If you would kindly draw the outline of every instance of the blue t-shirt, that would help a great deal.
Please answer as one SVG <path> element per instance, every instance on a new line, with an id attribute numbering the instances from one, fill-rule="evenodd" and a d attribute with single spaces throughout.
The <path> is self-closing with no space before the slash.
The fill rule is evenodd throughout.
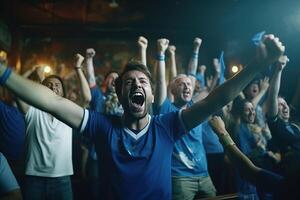
<path id="1" fill-rule="evenodd" d="M 243 153 L 247 155 L 251 154 L 252 151 L 257 147 L 257 143 L 253 133 L 250 131 L 246 123 L 240 123 L 236 128 L 236 142 L 238 147 Z"/>
<path id="2" fill-rule="evenodd" d="M 98 87 L 99 86 L 95 86 L 91 88 L 90 87 L 91 93 L 91 98 L 92 96 L 90 103 L 90 109 L 93 110 L 98 111 L 96 112 L 104 113 L 104 102 L 105 98 L 102 92 Z"/>
<path id="3" fill-rule="evenodd" d="M 205 87 L 205 76 L 204 78 L 203 74 L 199 73 L 196 74 L 196 79 L 200 82 L 201 86 L 201 87 Z"/>
<path id="4" fill-rule="evenodd" d="M 16 108 L 5 103 L 1 101 L 0 102 L 0 151 L 5 155 L 7 159 L 14 160 L 22 159 L 21 158 L 23 154 L 23 148 L 25 137 L 25 128 L 24 115 Z"/>
<path id="5" fill-rule="evenodd" d="M 10 168 L 6 159 L 2 153 L 0 153 L 0 196 L 4 194 L 13 190 L 19 189 L 19 186 Z"/>
<path id="6" fill-rule="evenodd" d="M 122 125 L 121 117 L 115 116 L 104 115 L 97 112 L 86 110 L 81 130 L 84 130 L 84 134 L 91 138 L 95 143 L 98 159 L 101 164 L 99 171 L 102 184 L 103 183 L 102 187 L 104 199 L 126 199 L 130 200 L 143 199 L 162 199 L 166 200 L 171 199 L 171 157 L 175 140 L 176 140 L 184 134 L 184 128 L 179 116 L 179 112 L 172 112 L 164 115 L 160 115 L 149 117 L 149 122 L 147 126 L 137 134 Z"/>
<path id="7" fill-rule="evenodd" d="M 211 127 L 208 121 L 209 120 L 207 120 L 202 123 L 202 129 L 203 135 L 202 135 L 204 147 L 207 154 L 220 153 L 224 153 L 224 151 L 223 147 L 220 142 L 218 137 Z"/>
<path id="8" fill-rule="evenodd" d="M 202 126 L 201 124 L 191 130 L 177 141 L 174 146 L 172 157 L 172 176 L 189 176 L 187 177 L 196 176 L 208 176 L 206 153 L 204 147 L 202 139 Z M 162 105 L 159 109 L 160 114 L 163 114 L 180 110 L 179 108 L 178 108 L 167 99 L 166 99 Z"/>

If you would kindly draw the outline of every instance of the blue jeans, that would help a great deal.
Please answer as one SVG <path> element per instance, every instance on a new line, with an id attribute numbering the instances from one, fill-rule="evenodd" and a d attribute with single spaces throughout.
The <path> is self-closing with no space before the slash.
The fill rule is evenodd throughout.
<path id="1" fill-rule="evenodd" d="M 23 193 L 24 200 L 72 200 L 73 198 L 70 176 L 66 176 L 54 178 L 46 177 L 32 176 L 28 176 L 28 174 L 25 178 L 24 184 Z"/>

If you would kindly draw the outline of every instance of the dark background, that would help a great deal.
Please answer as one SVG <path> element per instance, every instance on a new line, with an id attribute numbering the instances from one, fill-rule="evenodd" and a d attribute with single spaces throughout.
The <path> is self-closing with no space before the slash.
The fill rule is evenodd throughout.
<path id="1" fill-rule="evenodd" d="M 16 62 L 18 56 L 25 60 L 28 52 L 41 48 L 40 44 L 50 43 L 58 45 L 62 42 L 64 47 L 76 43 L 69 50 L 71 54 L 86 48 L 100 41 L 111 42 L 128 42 L 133 45 L 138 35 L 143 35 L 149 39 L 149 49 L 155 49 L 155 42 L 157 38 L 166 37 L 178 47 L 183 57 L 188 57 L 193 38 L 197 36 L 203 38 L 203 43 L 200 53 L 200 62 L 209 65 L 213 57 L 218 57 L 221 50 L 225 51 L 225 61 L 228 66 L 235 64 L 246 64 L 248 60 L 251 46 L 251 37 L 256 33 L 264 30 L 268 33 L 273 33 L 280 38 L 287 48 L 286 53 L 291 60 L 283 73 L 282 94 L 289 99 L 294 92 L 297 79 L 300 73 L 298 65 L 300 57 L 298 55 L 300 43 L 300 0 L 211 0 L 207 1 L 193 0 L 148 0 L 116 0 L 118 7 L 110 7 L 111 0 L 54 0 L 50 1 L 44 0 L 27 0 L 19 1 L 15 0 L 7 1 L 1 1 L 0 17 L 9 28 L 12 34 L 11 47 L 3 45 L 13 57 L 12 63 Z M 181 62 L 186 64 L 186 58 Z M 127 45 L 127 49 L 133 46 Z"/>

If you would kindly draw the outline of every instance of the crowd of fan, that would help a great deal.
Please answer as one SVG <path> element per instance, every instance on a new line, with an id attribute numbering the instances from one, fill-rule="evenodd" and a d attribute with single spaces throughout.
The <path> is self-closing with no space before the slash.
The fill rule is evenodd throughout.
<path id="1" fill-rule="evenodd" d="M 275 199 L 299 197 L 296 185 L 299 179 L 300 165 L 300 126 L 299 115 L 300 81 L 290 105 L 279 94 L 281 75 L 289 60 L 279 39 L 271 35 L 262 35 L 256 45 L 257 53 L 248 66 L 232 78 L 226 80 L 223 56 L 212 60 L 213 77 L 206 74 L 206 66 L 197 63 L 202 40 L 196 37 L 192 44 L 191 56 L 184 73 L 177 73 L 176 60 L 176 47 L 169 44 L 169 40 L 164 38 L 157 40 L 156 61 L 152 79 L 147 67 L 147 54 L 148 40 L 142 36 L 138 38 L 137 45 L 139 56 L 128 63 L 122 72 L 111 71 L 103 77 L 102 85 L 98 83 L 94 70 L 93 59 L 96 53 L 94 49 L 86 49 L 86 55 L 75 54 L 74 76 L 66 78 L 53 75 L 44 77 L 43 67 L 33 67 L 21 76 L 14 73 L 2 63 L 0 69 L 1 98 L 0 106 L 0 197 L 11 199 L 106 199 L 192 199 L 213 197 L 233 193 L 244 199 Z M 270 66 L 271 76 L 261 76 L 260 72 Z M 165 54 L 169 53 L 169 60 L 167 67 Z"/>

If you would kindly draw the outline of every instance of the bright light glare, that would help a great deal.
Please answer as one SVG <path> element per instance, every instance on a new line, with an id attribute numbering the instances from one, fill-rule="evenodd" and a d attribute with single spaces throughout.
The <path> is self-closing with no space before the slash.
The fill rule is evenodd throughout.
<path id="1" fill-rule="evenodd" d="M 44 65 L 44 73 L 50 73 L 51 71 L 51 67 L 46 65 L 45 67 Z"/>
<path id="2" fill-rule="evenodd" d="M 238 72 L 238 67 L 234 65 L 233 67 L 232 65 L 231 71 L 234 73 Z"/>

